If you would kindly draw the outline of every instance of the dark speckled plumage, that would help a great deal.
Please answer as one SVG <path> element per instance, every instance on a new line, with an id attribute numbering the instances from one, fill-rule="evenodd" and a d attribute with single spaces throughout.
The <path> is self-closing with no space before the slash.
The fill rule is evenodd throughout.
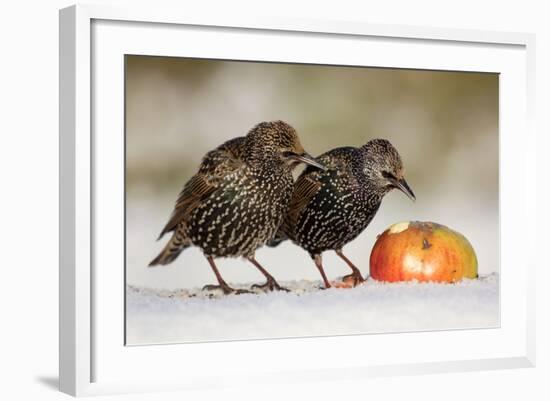
<path id="1" fill-rule="evenodd" d="M 343 246 L 355 239 L 369 224 L 378 210 L 384 195 L 394 188 L 398 188 L 414 199 L 414 196 L 403 177 L 403 166 L 398 151 L 386 140 L 375 138 L 360 148 L 348 147 L 336 148 L 318 157 L 318 161 L 327 167 L 326 171 L 307 168 L 296 181 L 293 195 L 281 229 L 272 245 L 287 237 L 310 253 L 320 271 L 326 287 L 330 287 L 322 266 L 321 253 L 328 250 L 333 250 L 350 266 L 355 284 L 364 280 L 359 271 L 342 253 Z"/>
<path id="2" fill-rule="evenodd" d="M 270 289 L 281 289 L 272 276 L 254 260 L 255 250 L 271 239 L 281 224 L 288 207 L 293 191 L 292 166 L 297 159 L 315 164 L 305 152 L 294 129 L 283 121 L 259 123 L 245 136 L 232 139 L 206 154 L 197 173 L 186 183 L 177 200 L 174 211 L 159 237 L 173 231 L 172 237 L 162 252 L 151 262 L 150 266 L 167 264 L 175 260 L 182 250 L 191 245 L 199 247 L 207 258 L 217 278 L 221 288 L 226 293 L 235 292 L 222 279 L 213 261 L 214 257 L 246 257 L 267 277 L 266 286 Z"/>

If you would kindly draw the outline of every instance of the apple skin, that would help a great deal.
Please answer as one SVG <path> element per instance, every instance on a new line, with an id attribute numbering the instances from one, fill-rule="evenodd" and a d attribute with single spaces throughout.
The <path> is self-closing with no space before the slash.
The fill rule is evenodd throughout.
<path id="1" fill-rule="evenodd" d="M 470 242 L 461 234 L 443 225 L 431 222 L 418 222 L 414 221 L 395 224 L 382 233 L 377 239 L 370 256 L 370 276 L 374 279 L 389 282 L 407 281 L 416 280 L 420 282 L 444 282 L 451 283 L 459 281 L 463 278 L 478 278 L 478 266 L 476 254 Z"/>

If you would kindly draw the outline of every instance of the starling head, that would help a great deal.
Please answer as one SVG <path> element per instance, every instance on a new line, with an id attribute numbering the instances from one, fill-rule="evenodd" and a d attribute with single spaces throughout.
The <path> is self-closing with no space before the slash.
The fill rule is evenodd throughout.
<path id="1" fill-rule="evenodd" d="M 281 160 L 286 164 L 292 166 L 298 162 L 303 162 L 322 169 L 326 169 L 305 151 L 294 128 L 283 121 L 262 122 L 258 124 L 250 130 L 246 137 L 246 153 L 249 160 L 253 161 L 272 156 Z"/>
<path id="2" fill-rule="evenodd" d="M 384 139 L 372 139 L 360 148 L 365 157 L 364 168 L 364 173 L 375 186 L 384 194 L 395 188 L 399 189 L 408 196 L 411 200 L 415 201 L 415 195 L 407 183 L 404 177 L 404 170 L 400 155 L 390 142 Z"/>

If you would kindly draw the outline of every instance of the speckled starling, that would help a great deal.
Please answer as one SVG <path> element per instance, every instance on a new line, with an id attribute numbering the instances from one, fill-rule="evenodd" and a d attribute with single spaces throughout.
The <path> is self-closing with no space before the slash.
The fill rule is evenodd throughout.
<path id="1" fill-rule="evenodd" d="M 248 292 L 231 288 L 223 279 L 214 262 L 215 257 L 244 257 L 257 267 L 267 280 L 266 284 L 257 287 L 268 289 L 283 289 L 276 281 L 255 259 L 255 251 L 273 237 L 281 223 L 289 205 L 293 190 L 292 169 L 296 162 L 304 162 L 318 168 L 324 168 L 305 152 L 294 128 L 282 121 L 260 123 L 250 130 L 246 136 L 231 139 L 205 155 L 197 173 L 185 184 L 176 202 L 175 209 L 159 237 L 173 231 L 172 237 L 158 256 L 148 266 L 163 265 L 173 262 L 185 248 L 194 245 L 201 249 L 216 276 L 219 286 L 208 285 L 205 289 L 220 289 L 226 294 Z"/>
<path id="2" fill-rule="evenodd" d="M 405 180 L 402 162 L 399 154 L 389 141 L 382 139 L 373 139 L 360 148 L 350 147 L 336 148 L 318 157 L 318 161 L 328 168 L 324 170 L 307 168 L 297 179 L 288 212 L 276 237 L 269 243 L 273 246 L 287 238 L 309 252 L 323 279 L 326 288 L 331 286 L 325 274 L 322 264 L 322 252 L 330 250 L 334 250 L 338 256 L 344 260 L 352 270 L 351 274 L 344 279 L 352 279 L 355 285 L 364 281 L 359 270 L 343 253 L 342 248 L 357 237 L 369 224 L 378 210 L 384 196 L 394 188 L 401 190 L 414 201 L 415 196 Z"/>

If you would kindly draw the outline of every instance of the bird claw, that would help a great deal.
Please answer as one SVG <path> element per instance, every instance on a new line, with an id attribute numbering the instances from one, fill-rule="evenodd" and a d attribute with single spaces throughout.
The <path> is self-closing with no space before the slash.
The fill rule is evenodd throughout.
<path id="1" fill-rule="evenodd" d="M 342 280 L 344 283 L 352 281 L 354 287 L 363 283 L 365 280 L 359 272 L 355 272 L 350 274 L 343 277 Z"/>
<path id="2" fill-rule="evenodd" d="M 332 284 L 331 286 L 329 282 L 328 286 L 327 284 L 322 284 L 317 287 L 317 289 L 322 290 L 326 290 L 332 288 Z"/>
<path id="3" fill-rule="evenodd" d="M 277 290 L 278 291 L 290 292 L 290 290 L 286 288 L 281 286 L 274 280 L 267 280 L 265 284 L 255 284 L 250 287 L 253 289 L 257 289 L 273 291 Z"/>

